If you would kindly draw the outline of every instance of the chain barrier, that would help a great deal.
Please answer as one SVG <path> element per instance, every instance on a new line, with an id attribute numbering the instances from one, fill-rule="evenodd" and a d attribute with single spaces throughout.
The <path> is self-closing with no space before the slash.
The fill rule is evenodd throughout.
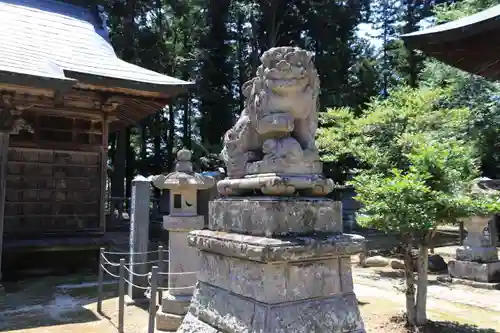
<path id="1" fill-rule="evenodd" d="M 141 277 L 145 277 L 150 275 L 150 273 L 149 272 L 144 274 L 136 273 L 131 270 L 125 266 L 124 265 L 124 269 L 132 275 L 134 276 Z"/>
<path id="2" fill-rule="evenodd" d="M 149 315 L 148 332 L 154 332 L 156 310 L 157 304 L 157 300 L 162 300 L 162 295 L 164 291 L 193 289 L 196 285 L 185 287 L 160 287 L 163 281 L 165 276 L 176 275 L 194 275 L 199 272 L 167 272 L 161 271 L 170 260 L 163 259 L 163 254 L 168 251 L 163 250 L 163 246 L 159 246 L 157 251 L 135 252 L 124 252 L 106 251 L 101 247 L 99 258 L 98 293 L 98 301 L 97 308 L 98 312 L 102 314 L 103 289 L 104 275 L 105 273 L 114 278 L 118 278 L 119 290 L 119 303 L 118 326 L 119 332 L 123 332 L 124 322 L 124 310 L 125 284 L 137 289 L 144 291 L 144 295 L 148 298 L 150 303 L 149 310 Z M 148 260 L 141 262 L 127 261 L 123 258 L 120 258 L 119 263 L 109 260 L 105 255 L 116 255 L 127 256 L 156 254 L 158 254 L 158 260 Z M 137 273 L 133 267 L 153 264 L 150 272 L 146 273 Z M 146 286 L 142 286 L 135 283 L 134 277 L 140 279 L 145 278 Z M 119 269 L 119 274 L 112 273 L 105 266 L 116 267 Z M 129 274 L 128 280 L 124 275 Z M 157 263 L 160 267 L 153 265 Z"/>
<path id="3" fill-rule="evenodd" d="M 115 278 L 119 278 L 119 275 L 114 274 L 112 273 L 108 270 L 102 265 L 100 265 L 103 270 L 109 275 Z M 118 265 L 119 267 L 119 264 Z"/>
<path id="4" fill-rule="evenodd" d="M 158 272 L 159 275 L 190 275 L 195 275 L 199 273 L 196 271 L 192 272 Z"/>
<path id="5" fill-rule="evenodd" d="M 125 265 L 132 266 L 142 265 L 147 264 L 151 264 L 163 262 L 169 262 L 169 260 L 165 260 L 161 259 L 163 260 L 154 260 L 142 262 L 126 262 Z M 105 264 L 114 267 L 118 267 L 119 265 L 119 263 L 114 263 L 110 261 L 106 258 L 104 254 L 101 254 L 102 257 L 105 262 Z"/>
<path id="6" fill-rule="evenodd" d="M 132 286 L 141 290 L 149 291 L 149 287 L 147 287 L 139 286 L 135 284 L 128 280 L 129 279 L 124 278 L 125 282 Z"/>
<path id="7" fill-rule="evenodd" d="M 164 291 L 177 290 L 182 290 L 193 289 L 197 286 L 195 285 L 191 286 L 181 287 L 157 287 L 158 290 Z"/>
<path id="8" fill-rule="evenodd" d="M 105 251 L 101 252 L 104 254 L 117 255 L 134 255 L 149 254 L 158 253 L 160 250 L 155 250 L 155 251 L 137 252 L 121 252 Z M 167 250 L 161 250 L 163 252 L 170 252 Z"/>

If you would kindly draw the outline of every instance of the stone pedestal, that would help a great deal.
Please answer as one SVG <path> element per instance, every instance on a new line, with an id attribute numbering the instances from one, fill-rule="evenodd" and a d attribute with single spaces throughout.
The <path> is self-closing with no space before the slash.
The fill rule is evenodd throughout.
<path id="1" fill-rule="evenodd" d="M 324 333 L 329 332 L 361 333 L 365 331 L 353 290 L 350 256 L 363 250 L 364 237 L 342 234 L 341 208 L 339 203 L 324 198 L 264 197 L 219 199 L 210 203 L 210 213 L 209 230 L 192 231 L 188 237 L 189 244 L 200 250 L 201 262 L 199 279 L 190 308 L 178 332 L 220 333 L 259 332 L 263 333 L 282 332 Z"/>
<path id="2" fill-rule="evenodd" d="M 484 231 L 488 226 L 490 221 L 493 217 L 474 216 L 471 219 L 464 221 L 464 226 L 468 233 L 466 238 L 462 247 L 458 248 L 456 252 L 457 261 L 450 261 L 448 265 L 449 274 L 453 277 L 467 279 L 482 282 L 500 282 L 500 262 L 498 259 L 498 252 L 494 242 L 490 236 L 486 237 Z"/>

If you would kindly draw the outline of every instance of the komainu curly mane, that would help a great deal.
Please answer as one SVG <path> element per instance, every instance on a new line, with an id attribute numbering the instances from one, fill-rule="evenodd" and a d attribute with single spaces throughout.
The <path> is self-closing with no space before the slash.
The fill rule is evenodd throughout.
<path id="1" fill-rule="evenodd" d="M 256 76 L 244 84 L 242 88 L 246 100 L 245 107 L 235 125 L 226 132 L 223 141 L 223 150 L 221 155 L 227 166 L 228 176 L 234 178 L 246 176 L 246 164 L 262 160 L 262 146 L 265 139 L 265 117 L 277 111 L 284 112 L 292 116 L 294 121 L 292 135 L 300 144 L 305 153 L 314 158 L 318 157 L 314 141 L 315 133 L 317 129 L 317 112 L 319 89 L 319 78 L 313 62 L 313 57 L 311 53 L 298 48 L 288 47 L 277 47 L 266 51 L 260 59 L 262 63 L 257 70 Z"/>

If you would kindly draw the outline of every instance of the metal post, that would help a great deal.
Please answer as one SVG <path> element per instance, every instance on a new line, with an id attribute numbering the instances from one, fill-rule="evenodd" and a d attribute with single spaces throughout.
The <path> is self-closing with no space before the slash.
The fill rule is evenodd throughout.
<path id="1" fill-rule="evenodd" d="M 161 273 L 165 272 L 164 257 L 164 253 L 163 246 L 159 245 L 161 246 L 158 246 L 158 264 L 159 272 Z M 162 287 L 163 283 L 163 275 L 159 273 L 158 280 L 158 286 Z M 161 304 L 163 298 L 163 294 L 161 288 L 158 291 L 159 304 Z"/>
<path id="2" fill-rule="evenodd" d="M 104 275 L 104 269 L 103 271 L 104 263 L 104 253 L 105 249 L 104 248 L 100 248 L 99 260 L 98 279 L 98 296 L 97 311 L 98 313 L 102 313 L 103 289 Z"/>
<path id="3" fill-rule="evenodd" d="M 119 332 L 122 333 L 124 332 L 124 315 L 125 299 L 124 301 L 125 293 L 125 259 L 121 258 L 123 259 L 120 259 L 119 274 L 119 309 L 118 328 Z"/>
<path id="4" fill-rule="evenodd" d="M 158 279 L 158 269 L 157 265 L 152 267 L 151 286 L 150 303 L 149 314 L 148 333 L 154 333 L 155 329 L 155 320 L 157 301 Z"/>

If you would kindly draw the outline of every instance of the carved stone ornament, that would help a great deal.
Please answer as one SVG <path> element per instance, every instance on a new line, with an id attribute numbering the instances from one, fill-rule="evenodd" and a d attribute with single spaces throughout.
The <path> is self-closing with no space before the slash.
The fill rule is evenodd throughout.
<path id="1" fill-rule="evenodd" d="M 263 55 L 255 77 L 244 84 L 243 91 L 246 101 L 246 105 L 235 125 L 225 133 L 223 144 L 222 158 L 226 162 L 228 178 L 217 183 L 219 192 L 224 195 L 233 195 L 246 194 L 250 191 L 258 191 L 266 195 L 291 195 L 296 194 L 324 196 L 333 190 L 333 181 L 322 176 L 322 166 L 315 143 L 315 134 L 317 129 L 318 97 L 320 91 L 319 78 L 313 62 L 313 54 L 295 47 L 277 47 L 266 51 Z"/>
<path id="2" fill-rule="evenodd" d="M 152 185 L 159 189 L 164 189 L 177 190 L 190 187 L 200 190 L 207 189 L 213 187 L 215 183 L 215 178 L 208 176 L 204 176 L 193 171 L 191 159 L 192 155 L 190 151 L 182 148 L 177 154 L 177 159 L 175 171 L 169 174 L 153 176 L 151 179 Z"/>
<path id="3" fill-rule="evenodd" d="M 25 130 L 33 134 L 33 129 L 21 116 L 21 111 L 15 109 L 1 108 L 0 106 L 0 132 L 8 132 L 13 135 L 18 134 L 22 131 Z"/>

